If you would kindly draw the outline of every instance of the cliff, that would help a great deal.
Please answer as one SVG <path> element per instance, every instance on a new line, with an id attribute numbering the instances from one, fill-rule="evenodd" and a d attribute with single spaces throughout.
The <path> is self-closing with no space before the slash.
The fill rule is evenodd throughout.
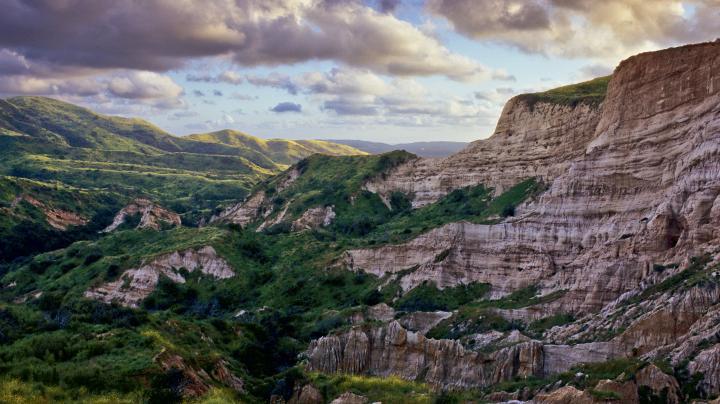
<path id="1" fill-rule="evenodd" d="M 495 224 L 451 223 L 431 230 L 405 243 L 345 251 L 338 264 L 356 272 L 367 272 L 399 283 L 404 293 L 428 280 L 441 289 L 477 282 L 491 284 L 491 297 L 500 298 L 529 286 L 538 290 L 534 305 L 516 310 L 498 309 L 495 313 L 507 319 L 526 323 L 556 314 L 569 313 L 580 320 L 549 330 L 524 357 L 523 366 L 507 368 L 500 359 L 507 347 L 485 354 L 463 350 L 454 340 L 432 340 L 390 327 L 369 332 L 356 330 L 313 343 L 309 351 L 310 368 L 325 371 L 418 377 L 440 387 L 485 386 L 520 375 L 545 375 L 561 372 L 578 363 L 602 361 L 618 357 L 640 357 L 646 360 L 670 359 L 672 363 L 702 377 L 700 387 L 708 397 L 720 392 L 717 359 L 717 276 L 720 217 L 720 41 L 640 54 L 622 62 L 615 70 L 602 103 L 563 103 L 537 96 L 515 98 L 507 104 L 493 136 L 443 160 L 417 159 L 395 168 L 388 176 L 366 182 L 365 189 L 386 196 L 398 190 L 411 196 L 414 208 L 430 204 L 455 188 L 480 184 L 494 188 L 497 193 L 529 177 L 541 178 L 549 188 L 537 198 L 516 208 L 515 215 Z M 623 389 L 628 386 L 607 381 L 602 389 Z M 547 397 L 537 402 L 561 402 Z M 565 387 L 561 394 L 576 394 Z M 637 400 L 637 384 L 631 390 Z"/>

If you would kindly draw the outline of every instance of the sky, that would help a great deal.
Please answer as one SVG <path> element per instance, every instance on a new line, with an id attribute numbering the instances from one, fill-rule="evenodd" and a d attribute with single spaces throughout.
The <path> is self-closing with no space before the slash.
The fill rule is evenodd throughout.
<path id="1" fill-rule="evenodd" d="M 715 39 L 720 35 L 720 0 L 202 0 L 2 0 L 0 19 L 0 98 L 22 95 L 51 96 L 109 114 L 144 118 L 176 135 L 233 129 L 264 138 L 314 139 L 356 139 L 395 143 L 418 141 L 470 141 L 490 136 L 505 102 L 516 94 L 543 90 L 609 74 L 620 61 L 636 53 Z"/>

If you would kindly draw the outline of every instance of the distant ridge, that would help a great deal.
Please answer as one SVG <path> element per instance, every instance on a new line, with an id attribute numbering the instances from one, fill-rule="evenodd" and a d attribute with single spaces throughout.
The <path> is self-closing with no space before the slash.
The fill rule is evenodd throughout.
<path id="1" fill-rule="evenodd" d="M 404 143 L 400 144 L 388 144 L 384 143 L 358 140 L 332 139 L 326 140 L 333 143 L 347 145 L 371 154 L 378 154 L 396 150 L 403 150 L 422 157 L 446 157 L 459 151 L 465 147 L 468 143 L 464 142 L 437 141 Z"/>

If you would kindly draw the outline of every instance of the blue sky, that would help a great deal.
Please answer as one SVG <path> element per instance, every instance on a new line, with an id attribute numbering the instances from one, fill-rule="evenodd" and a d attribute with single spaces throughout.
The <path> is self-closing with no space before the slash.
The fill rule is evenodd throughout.
<path id="1" fill-rule="evenodd" d="M 4 97 L 30 94 L 56 97 L 107 113 L 144 118 L 177 135 L 232 128 L 261 137 L 361 139 L 394 143 L 416 141 L 470 141 L 490 136 L 505 101 L 518 93 L 543 90 L 608 74 L 619 61 L 637 52 L 714 39 L 716 22 L 720 17 L 720 0 L 609 0 L 602 2 L 583 0 L 214 0 L 199 2 L 188 0 L 99 1 L 89 0 L 47 1 L 11 0 L 0 19 L 0 95 Z"/>

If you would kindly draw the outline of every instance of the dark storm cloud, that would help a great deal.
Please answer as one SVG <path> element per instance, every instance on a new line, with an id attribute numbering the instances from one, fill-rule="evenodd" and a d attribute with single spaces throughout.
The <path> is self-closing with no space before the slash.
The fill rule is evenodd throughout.
<path id="1" fill-rule="evenodd" d="M 298 113 L 302 111 L 302 106 L 299 104 L 294 103 L 290 102 L 281 102 L 269 110 L 273 112 L 280 113 L 293 112 Z"/>

